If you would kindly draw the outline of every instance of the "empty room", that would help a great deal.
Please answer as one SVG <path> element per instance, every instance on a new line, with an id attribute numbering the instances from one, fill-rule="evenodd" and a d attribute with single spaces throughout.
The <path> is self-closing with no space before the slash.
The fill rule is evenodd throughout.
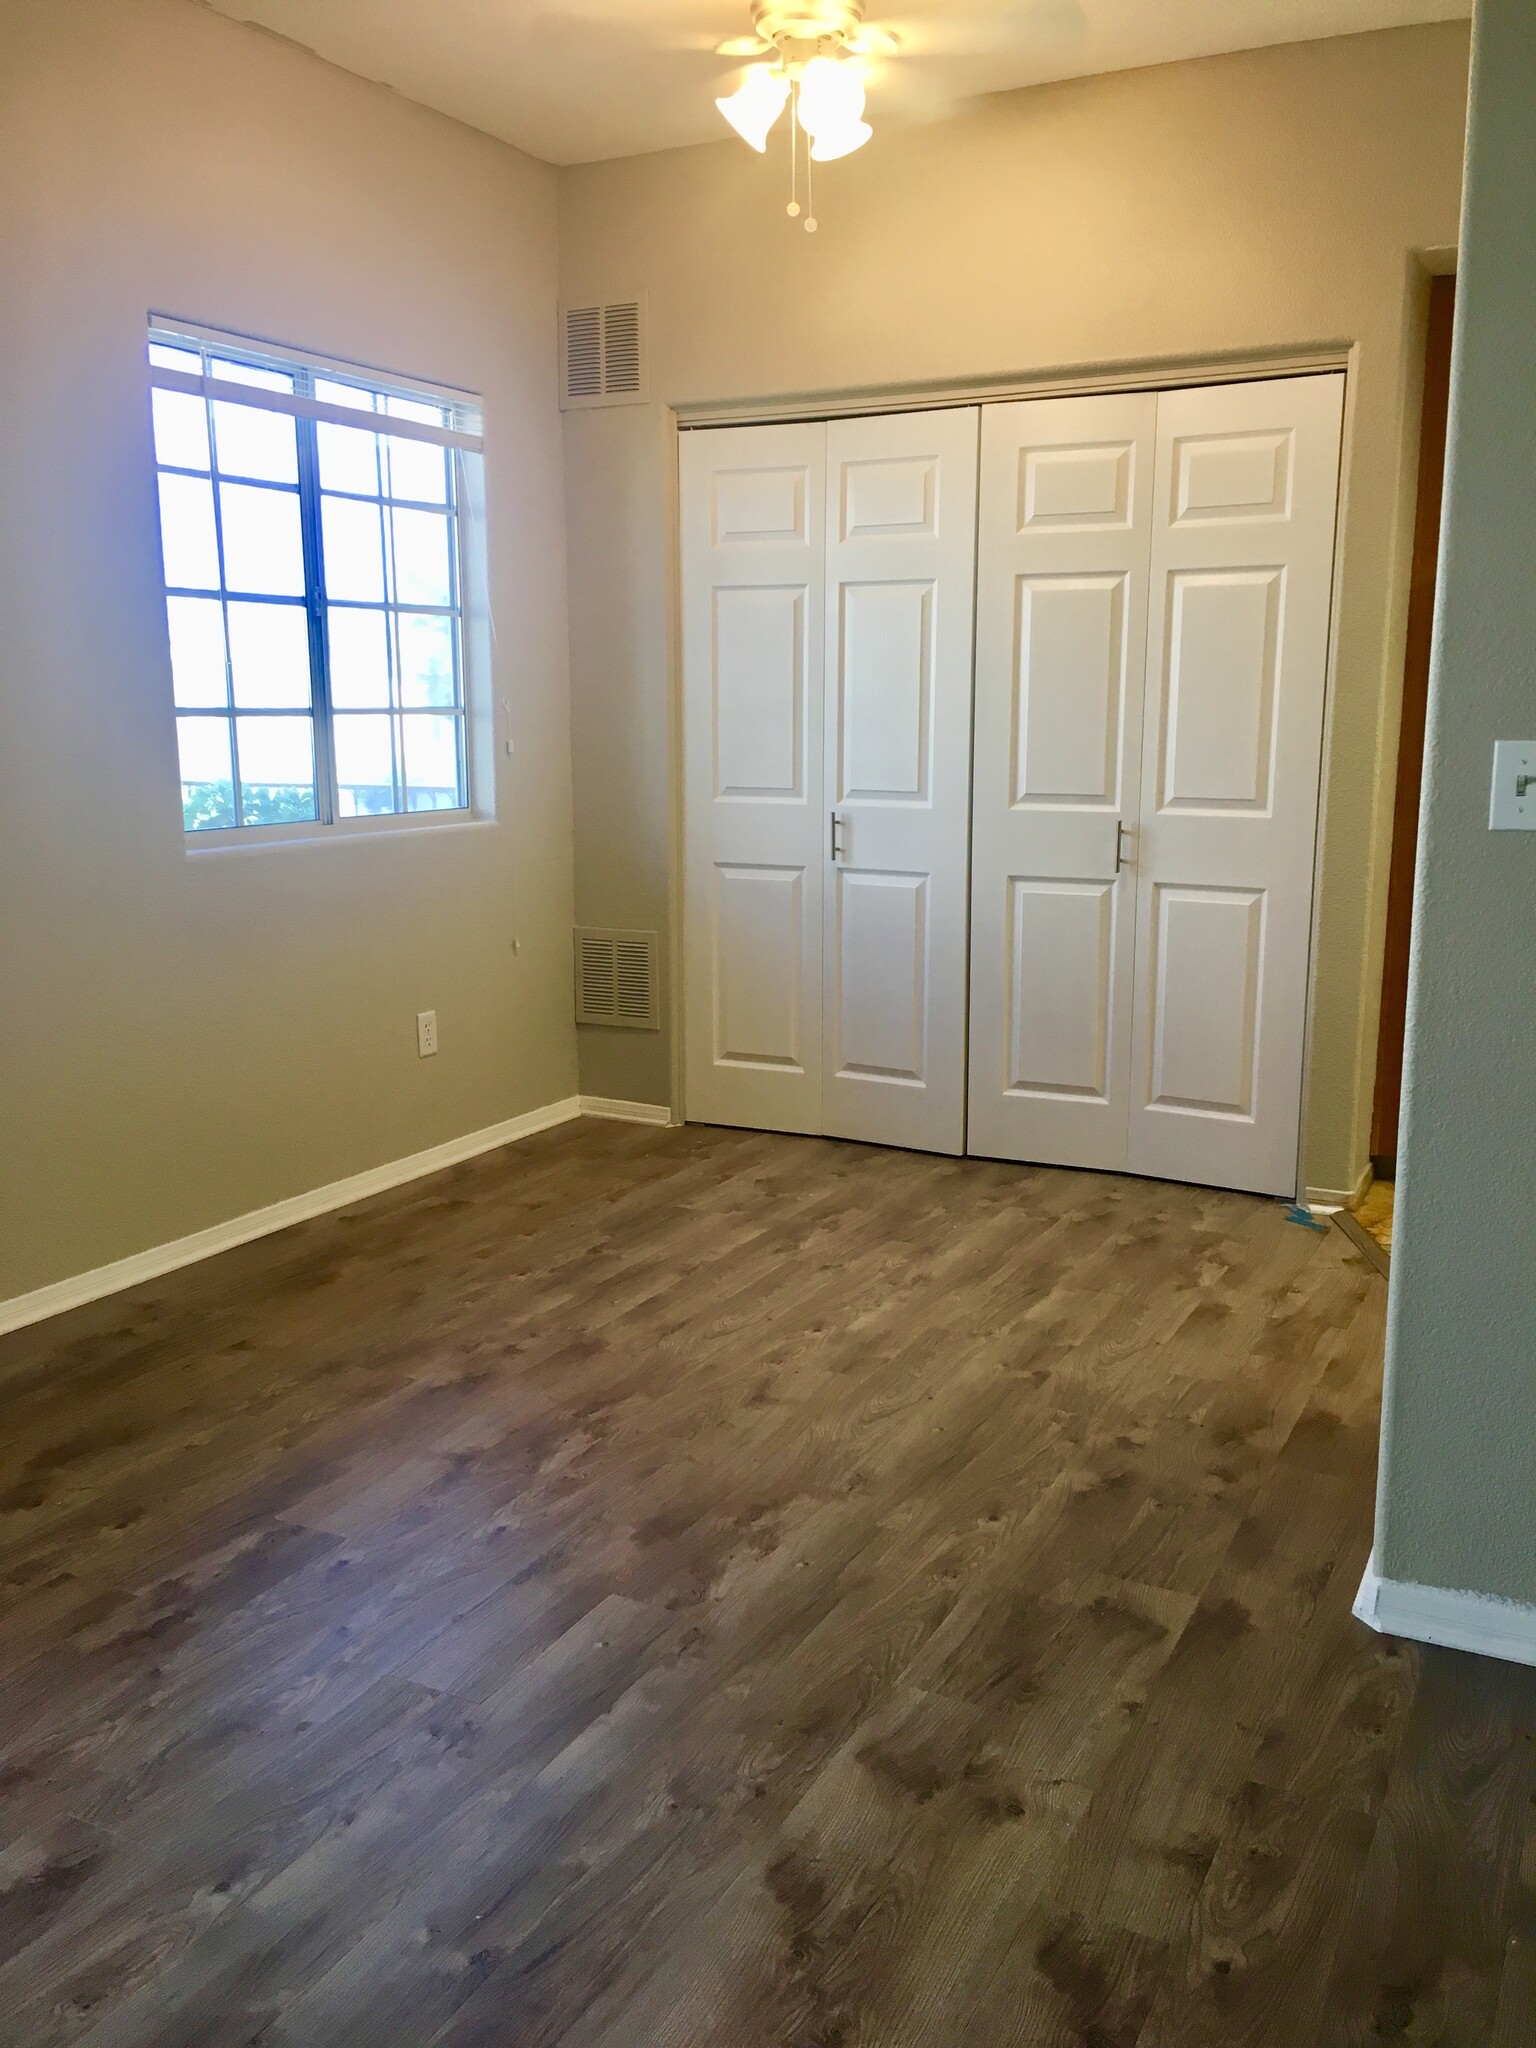
<path id="1" fill-rule="evenodd" d="M 1536 2041 L 1536 942 L 1536 9 L 1519 0 L 0 0 L 0 2048 L 1532 2048 Z"/>

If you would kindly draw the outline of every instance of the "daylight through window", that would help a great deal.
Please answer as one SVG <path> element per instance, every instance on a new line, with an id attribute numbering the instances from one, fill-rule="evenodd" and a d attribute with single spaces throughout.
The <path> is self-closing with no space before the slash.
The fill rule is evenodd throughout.
<path id="1" fill-rule="evenodd" d="M 161 531 L 185 830 L 194 833 L 330 824 L 375 817 L 465 811 L 469 804 L 463 609 L 462 518 L 466 459 L 481 447 L 475 402 L 380 382 L 367 373 L 310 364 L 153 325 L 149 345 Z"/>

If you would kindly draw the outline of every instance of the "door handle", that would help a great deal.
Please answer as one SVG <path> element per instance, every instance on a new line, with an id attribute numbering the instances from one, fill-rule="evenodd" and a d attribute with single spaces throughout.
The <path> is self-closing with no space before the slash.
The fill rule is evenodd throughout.
<path id="1" fill-rule="evenodd" d="M 830 815 L 830 846 L 831 858 L 835 862 L 842 858 L 844 850 L 841 838 L 843 823 L 837 811 L 833 810 Z"/>
<path id="2" fill-rule="evenodd" d="M 1127 851 L 1128 828 L 1122 823 L 1117 823 L 1116 875 L 1125 867 L 1131 864 L 1130 856 Z"/>

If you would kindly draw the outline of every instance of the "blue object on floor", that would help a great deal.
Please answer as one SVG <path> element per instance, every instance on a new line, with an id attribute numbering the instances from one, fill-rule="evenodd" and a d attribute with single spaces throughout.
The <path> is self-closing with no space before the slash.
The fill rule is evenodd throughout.
<path id="1" fill-rule="evenodd" d="M 1298 1204 L 1291 1204 L 1286 1209 L 1286 1220 L 1320 1232 L 1326 1232 L 1328 1225 L 1314 1216 L 1310 1210 Z"/>

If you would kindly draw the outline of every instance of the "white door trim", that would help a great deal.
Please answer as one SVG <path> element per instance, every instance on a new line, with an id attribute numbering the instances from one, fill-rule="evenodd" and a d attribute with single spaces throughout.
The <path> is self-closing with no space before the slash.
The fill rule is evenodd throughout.
<path id="1" fill-rule="evenodd" d="M 1091 368 L 1080 367 L 890 387 L 860 387 L 752 398 L 672 402 L 670 412 L 680 431 L 739 424 L 786 424 L 1024 399 L 1125 394 L 1351 370 L 1354 360 L 1354 345 L 1327 343 L 1296 350 Z"/>

